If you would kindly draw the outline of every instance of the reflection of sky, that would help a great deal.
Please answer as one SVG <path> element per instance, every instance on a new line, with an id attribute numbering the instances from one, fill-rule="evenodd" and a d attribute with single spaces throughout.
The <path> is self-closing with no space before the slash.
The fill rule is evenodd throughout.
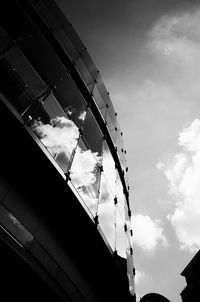
<path id="1" fill-rule="evenodd" d="M 189 185 L 192 178 L 198 180 L 199 171 L 195 159 L 200 155 L 195 148 L 195 157 L 178 142 L 179 133 L 185 133 L 186 129 L 191 126 L 187 132 L 197 138 L 199 133 L 198 127 L 191 123 L 199 117 L 200 33 L 200 12 L 199 1 L 191 0 L 134 0 L 106 1 L 88 0 L 84 1 L 75 0 L 67 2 L 66 14 L 88 49 L 103 78 L 117 112 L 119 120 L 124 136 L 129 168 L 129 179 L 133 212 L 136 214 L 137 240 L 135 244 L 135 265 L 139 272 L 140 277 L 137 283 L 138 292 L 142 295 L 149 292 L 156 291 L 167 296 L 173 302 L 180 302 L 180 293 L 185 284 L 180 273 L 193 256 L 187 249 L 193 243 L 189 241 L 196 225 L 186 225 L 185 221 L 178 214 L 177 209 L 185 215 L 185 209 L 190 210 L 190 221 L 192 221 L 194 201 L 199 191 Z M 185 204 L 185 194 L 182 200 L 183 207 L 177 207 L 177 196 L 172 197 L 169 193 L 168 186 L 174 185 L 169 175 L 174 168 L 173 164 L 181 166 L 179 162 L 173 160 L 169 168 L 168 163 L 179 153 L 187 154 L 191 166 L 179 173 L 180 177 L 179 182 L 185 188 L 178 188 L 178 193 L 189 190 L 191 203 Z M 145 239 L 148 234 L 147 229 L 151 234 L 151 251 L 147 251 L 143 248 Z M 192 238 L 199 244 L 199 234 L 195 234 Z M 66 2 L 62 0 L 56 0 L 64 7 Z M 180 236 L 182 231 L 186 231 L 187 237 Z M 193 170 L 194 174 L 187 172 Z M 166 179 L 166 171 L 169 171 Z"/>
<path id="2" fill-rule="evenodd" d="M 88 149 L 84 144 L 82 139 L 80 139 L 80 134 L 77 126 L 73 121 L 66 117 L 56 117 L 47 124 L 45 124 L 41 121 L 35 121 L 33 125 L 34 130 L 42 142 L 63 170 L 65 173 L 70 172 L 70 180 L 77 190 L 79 194 L 93 215 L 98 215 L 99 225 L 111 246 L 114 251 L 117 247 L 118 254 L 125 257 L 126 252 L 124 227 L 125 221 L 125 214 L 123 210 L 125 199 L 124 200 L 123 188 L 118 177 L 118 181 L 116 181 L 116 171 L 115 164 L 106 142 L 102 140 L 102 150 L 100 155 L 98 152 L 92 152 L 88 143 Z M 88 115 L 84 112 L 80 112 L 79 119 L 83 121 L 83 133 L 87 134 L 88 131 L 84 128 Z M 114 199 L 116 195 L 119 202 L 118 201 L 118 206 L 121 211 L 115 211 Z M 102 172 L 100 172 L 100 167 L 102 164 Z"/>

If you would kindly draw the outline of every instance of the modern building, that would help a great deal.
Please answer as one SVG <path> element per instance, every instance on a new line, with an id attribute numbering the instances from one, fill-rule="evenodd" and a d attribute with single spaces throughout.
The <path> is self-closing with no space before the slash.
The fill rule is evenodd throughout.
<path id="1" fill-rule="evenodd" d="M 1 2 L 0 17 L 0 136 L 1 140 L 0 153 L 0 240 L 1 294 L 8 300 L 24 301 L 30 298 L 57 301 L 95 302 L 100 301 L 135 301 L 133 250 L 132 246 L 131 211 L 129 201 L 129 189 L 127 173 L 126 152 L 123 143 L 123 134 L 118 123 L 117 116 L 101 77 L 86 49 L 60 9 L 53 0 L 9 0 Z"/>
<path id="2" fill-rule="evenodd" d="M 169 300 L 162 295 L 155 293 L 151 293 L 147 294 L 141 298 L 140 302 L 170 302 Z"/>
<path id="3" fill-rule="evenodd" d="M 185 277 L 187 285 L 186 286 L 181 293 L 181 297 L 183 302 L 195 302 L 200 300 L 200 249 L 186 267 L 181 274 L 181 275 Z"/>

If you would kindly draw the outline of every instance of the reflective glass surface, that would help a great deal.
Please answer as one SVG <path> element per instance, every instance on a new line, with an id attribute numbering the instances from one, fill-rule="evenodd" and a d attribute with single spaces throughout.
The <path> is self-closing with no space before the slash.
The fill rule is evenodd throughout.
<path id="1" fill-rule="evenodd" d="M 97 78 L 97 76 L 99 73 L 90 56 L 86 48 L 83 53 L 82 51 L 82 59 L 85 64 L 85 65 L 89 72 L 93 80 L 96 80 Z"/>
<path id="2" fill-rule="evenodd" d="M 90 148 L 89 150 L 85 145 L 82 139 L 80 139 L 76 148 L 75 151 L 70 170 L 70 179 L 72 183 L 77 190 L 82 199 L 89 209 L 94 216 L 97 211 L 97 207 L 99 196 L 100 176 L 101 178 L 99 167 L 101 163 L 101 156 L 98 155 L 98 153 L 93 153 Z"/>
<path id="3" fill-rule="evenodd" d="M 60 29 L 62 30 L 59 30 L 59 32 L 55 33 L 55 36 L 58 41 L 62 47 L 63 47 L 66 52 L 70 57 L 72 60 L 76 58 L 77 57 L 79 53 L 78 52 L 69 38 L 65 33 L 64 29 Z"/>
<path id="4" fill-rule="evenodd" d="M 86 85 L 90 92 L 94 91 L 93 90 L 94 85 L 95 83 L 93 79 L 85 65 L 82 59 L 82 54 L 80 55 L 76 58 L 75 57 L 74 64 L 75 66 L 79 72 Z"/>
<path id="5" fill-rule="evenodd" d="M 73 121 L 69 119 L 58 102 L 57 101 L 51 92 L 42 102 L 38 102 L 37 106 L 33 108 L 31 107 L 26 113 L 29 117 L 30 115 L 32 119 L 29 124 L 33 130 L 40 140 L 50 153 L 55 160 L 65 173 L 67 173 L 71 163 L 71 158 L 76 147 L 78 142 L 79 136 L 79 132 L 78 128 Z"/>
<path id="6" fill-rule="evenodd" d="M 3 206 L 1 206 L 0 209 L 0 222 L 1 226 L 7 230 L 14 238 L 24 246 L 28 247 L 33 240 L 34 238 L 32 234 L 22 225 L 18 219 L 14 216 Z"/>
<path id="7" fill-rule="evenodd" d="M 125 232 L 126 217 L 125 212 L 125 207 L 126 199 L 120 177 L 118 171 L 116 171 L 116 188 L 117 208 L 117 224 L 116 222 L 117 228 L 117 237 L 118 235 L 119 239 L 117 239 L 117 251 L 119 250 L 120 257 L 121 256 L 126 257 L 127 239 L 127 232 Z"/>
<path id="8" fill-rule="evenodd" d="M 119 208 L 121 214 L 123 218 L 125 224 L 125 209 L 126 197 L 125 197 L 123 188 L 119 174 L 117 170 L 116 171 L 116 190 L 117 204 Z"/>
<path id="9" fill-rule="evenodd" d="M 116 142 L 117 152 L 122 168 L 124 172 L 126 168 L 126 151 L 124 145 L 123 138 L 123 134 L 120 128 L 118 121 L 117 120 L 116 127 L 117 131 L 116 132 Z"/>
<path id="10" fill-rule="evenodd" d="M 100 192 L 98 208 L 98 213 L 99 225 L 110 245 L 113 251 L 115 250 L 116 246 L 116 235 L 115 224 L 116 218 L 115 220 L 116 214 L 114 200 L 110 187 L 104 174 L 103 172 L 101 176 Z"/>
<path id="11" fill-rule="evenodd" d="M 103 140 L 103 135 L 99 127 L 97 122 L 94 117 L 90 109 L 88 109 L 86 113 L 86 117 L 84 122 L 83 133 L 83 139 L 88 147 L 90 149 L 94 152 L 98 152 L 99 156 L 100 155 L 102 154 Z"/>
<path id="12" fill-rule="evenodd" d="M 134 273 L 133 275 L 134 269 L 133 255 L 129 252 L 131 251 L 127 251 L 127 273 L 129 281 L 129 289 L 132 294 L 136 293 L 135 292 Z"/>
<path id="13" fill-rule="evenodd" d="M 37 73 L 23 54 L 21 50 L 18 48 L 14 48 L 6 52 L 6 58 L 9 63 L 12 67 L 16 74 L 23 80 L 25 89 L 26 91 L 33 100 L 35 98 L 43 92 L 46 87 L 45 83 L 43 81 Z"/>
<path id="14" fill-rule="evenodd" d="M 87 111 L 87 105 L 79 90 L 77 86 L 69 74 L 65 73 L 65 75 L 55 83 L 55 88 L 54 93 L 60 105 L 69 119 L 71 120 L 79 127 L 81 126 L 84 112 Z"/>
<path id="15" fill-rule="evenodd" d="M 104 119 L 104 121 L 106 120 L 106 116 L 107 108 L 105 103 L 96 85 L 95 84 L 93 91 L 93 98 L 98 107 L 103 119 Z"/>
<path id="16" fill-rule="evenodd" d="M 116 174 L 115 163 L 109 148 L 105 140 L 104 139 L 103 145 L 102 162 L 103 170 L 103 174 L 105 178 L 107 185 L 109 188 L 112 195 L 114 201 L 114 199 L 116 191 Z"/>
<path id="17" fill-rule="evenodd" d="M 26 92 L 26 88 L 25 84 L 14 69 L 13 68 L 6 59 L 2 59 L 0 62 L 0 75 L 3 80 L 1 83 L 1 90 L 15 108 L 20 114 L 22 112 L 30 105 L 31 101 L 27 93 Z M 12 89 L 9 88 L 12 87 Z"/>
<path id="18" fill-rule="evenodd" d="M 22 50 L 24 54 L 34 67 L 43 80 L 48 84 L 52 85 L 64 74 L 66 69 L 60 58 L 58 56 L 49 43 L 42 34 L 40 34 L 36 36 L 31 37 L 33 38 L 23 40 L 21 43 Z"/>
<path id="19" fill-rule="evenodd" d="M 132 246 L 133 242 L 132 244 L 132 235 L 131 237 L 132 232 L 131 217 L 129 217 L 128 213 L 128 209 L 126 201 L 125 203 L 125 221 L 127 229 L 126 235 L 127 237 L 127 249 L 129 250 Z"/>
<path id="20" fill-rule="evenodd" d="M 116 249 L 118 254 L 122 257 L 126 258 L 126 236 L 124 227 L 125 223 L 125 221 L 124 216 L 123 216 L 118 204 L 116 206 Z"/>

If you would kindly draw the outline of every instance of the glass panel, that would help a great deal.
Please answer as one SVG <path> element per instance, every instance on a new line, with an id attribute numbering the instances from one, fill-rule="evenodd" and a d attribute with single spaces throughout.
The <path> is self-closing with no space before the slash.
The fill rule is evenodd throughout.
<path id="1" fill-rule="evenodd" d="M 85 46 L 82 42 L 79 37 L 74 30 L 72 24 L 70 24 L 64 17 L 64 20 L 62 20 L 62 24 L 63 28 L 66 33 L 66 34 L 73 43 L 74 47 L 76 48 L 79 53 L 83 53 L 85 49 Z"/>
<path id="2" fill-rule="evenodd" d="M 82 139 L 80 139 L 76 148 L 75 151 L 72 163 L 70 170 L 70 178 L 72 183 L 77 190 L 83 200 L 93 215 L 95 215 L 97 211 L 97 207 L 99 195 L 100 176 L 100 171 L 99 167 L 101 164 L 101 158 L 98 154 L 93 152 L 86 147 Z"/>
<path id="3" fill-rule="evenodd" d="M 131 247 L 132 249 L 132 232 L 131 217 L 129 217 L 128 213 L 128 209 L 126 201 L 125 204 L 125 221 L 127 229 L 126 235 L 127 239 L 127 249 L 128 251 Z"/>
<path id="4" fill-rule="evenodd" d="M 107 144 L 104 140 L 103 146 L 102 161 L 103 170 L 101 174 L 100 194 L 99 201 L 98 209 L 99 225 L 106 237 L 112 249 L 115 250 L 116 248 L 116 230 L 115 226 L 116 218 L 115 220 L 116 214 L 116 210 L 114 202 L 115 195 L 116 177 L 115 163 L 113 159 Z"/>
<path id="5" fill-rule="evenodd" d="M 82 59 L 82 54 L 80 54 L 78 58 L 74 60 L 74 64 L 77 69 L 82 77 L 82 78 L 86 85 L 89 91 L 92 92 L 94 87 L 95 83 Z"/>
<path id="6" fill-rule="evenodd" d="M 79 53 L 78 52 L 69 38 L 64 31 L 65 30 L 61 30 L 55 34 L 55 36 L 58 41 L 70 57 L 72 60 L 77 57 Z"/>
<path id="7" fill-rule="evenodd" d="M 107 108 L 105 103 L 101 96 L 99 91 L 96 85 L 95 84 L 93 91 L 93 96 L 94 100 L 97 105 L 97 108 L 98 106 L 100 112 L 101 112 L 103 119 L 106 120 L 106 116 Z"/>
<path id="8" fill-rule="evenodd" d="M 44 109 L 47 113 L 51 119 L 53 119 L 57 117 L 63 117 L 63 116 L 67 118 L 67 116 L 63 109 L 58 102 L 52 93 L 51 93 L 46 97 L 44 97 L 44 99 L 42 103 L 42 105 Z"/>
<path id="9" fill-rule="evenodd" d="M 123 170 L 125 173 L 126 167 L 126 151 L 124 147 L 123 136 L 123 134 L 121 130 L 118 121 L 117 123 L 116 130 L 117 128 L 116 135 L 116 139 L 117 153 Z"/>
<path id="10" fill-rule="evenodd" d="M 102 173 L 101 176 L 100 192 L 98 209 L 98 213 L 99 225 L 102 230 L 112 249 L 114 251 L 116 247 L 115 226 L 115 210 L 114 199 L 112 193 L 105 177 L 104 173 Z"/>
<path id="11" fill-rule="evenodd" d="M 103 136 L 101 131 L 90 109 L 87 112 L 85 121 L 84 122 L 83 135 L 83 139 L 88 148 L 92 150 L 92 152 L 98 152 L 99 155 L 103 154 L 102 153 L 103 140 Z"/>
<path id="12" fill-rule="evenodd" d="M 50 7 L 50 9 L 42 2 L 44 1 L 35 1 L 34 3 L 34 7 L 38 12 L 39 14 L 42 18 L 48 25 L 48 26 L 53 32 L 57 32 L 59 31 L 61 26 L 60 23 L 61 22 L 59 18 L 56 18 L 53 14 L 57 8 L 54 3 L 49 2 L 48 5 L 48 6 L 51 5 L 54 7 Z"/>
<path id="13" fill-rule="evenodd" d="M 87 105 L 84 99 L 80 93 L 78 88 L 73 80 L 69 74 L 65 74 L 65 76 L 56 83 L 56 88 L 54 93 L 60 105 L 63 109 L 69 119 L 73 120 L 75 124 L 79 127 L 81 126 L 84 112 L 87 111 Z"/>
<path id="14" fill-rule="evenodd" d="M 116 249 L 119 256 L 126 258 L 126 236 L 124 227 L 125 223 L 125 220 L 123 215 L 122 214 L 118 204 L 116 206 Z"/>
<path id="15" fill-rule="evenodd" d="M 68 119 L 68 118 L 63 112 L 63 116 L 60 106 L 56 107 L 56 105 L 60 105 L 56 101 L 52 94 L 45 101 L 43 106 L 38 107 L 34 111 L 30 110 L 29 113 L 33 119 L 31 123 L 32 128 L 38 137 L 65 173 L 67 173 L 71 163 L 71 158 L 76 147 L 79 137 L 79 132 L 78 128 L 72 120 Z M 53 110 L 50 106 L 53 101 Z M 60 116 L 58 115 L 60 110 Z"/>
<path id="16" fill-rule="evenodd" d="M 126 201 L 125 196 L 123 191 L 123 187 L 121 181 L 118 171 L 116 171 L 116 188 L 117 208 L 117 215 L 116 220 L 117 218 L 117 225 L 117 248 L 118 254 L 123 257 L 126 257 L 126 233 L 124 227 L 126 222 L 125 219 L 125 203 Z"/>
<path id="17" fill-rule="evenodd" d="M 96 80 L 99 72 L 98 71 L 91 58 L 89 54 L 86 49 L 85 50 L 82 54 L 82 58 L 84 62 L 87 67 L 87 68 L 90 73 L 93 80 Z"/>
<path id="18" fill-rule="evenodd" d="M 8 33 L 14 40 L 19 41 L 19 39 L 26 39 L 31 36 L 34 35 L 39 34 L 39 30 L 36 27 L 34 23 L 32 23 L 31 18 L 24 11 L 24 10 L 20 4 L 13 0 L 11 6 L 9 2 L 4 2 L 4 5 L 2 10 L 1 11 L 2 17 L 4 13 L 4 15 L 3 19 L 1 16 L 1 23 L 2 27 L 6 28 L 8 32 Z M 9 19 L 8 17 L 4 16 L 9 16 Z"/>
<path id="19" fill-rule="evenodd" d="M 134 274 L 134 268 L 133 255 L 131 255 L 130 251 L 127 251 L 127 272 L 129 283 L 129 289 L 131 294 L 134 295 L 135 291 Z"/>
<path id="20" fill-rule="evenodd" d="M 3 54 L 5 54 L 6 49 L 10 49 L 9 48 L 13 43 L 13 41 L 2 27 L 0 27 L 0 42 L 1 40 L 0 47 L 0 52 Z"/>
<path id="21" fill-rule="evenodd" d="M 0 77 L 4 80 L 2 81 L 1 82 L 1 90 L 3 94 L 4 94 L 19 113 L 23 112 L 31 103 L 31 100 L 29 96 L 26 92 L 26 88 L 25 84 L 20 78 L 13 68 L 8 62 L 5 58 L 0 61 Z M 12 89 L 9 88 L 12 87 Z"/>
<path id="22" fill-rule="evenodd" d="M 32 242 L 34 238 L 32 234 L 15 218 L 5 207 L 1 206 L 0 209 L 0 222 L 7 231 L 11 233 L 14 238 L 18 240 L 23 246 L 28 246 Z"/>
<path id="23" fill-rule="evenodd" d="M 132 230 L 131 225 L 129 221 L 126 221 L 127 230 L 126 233 L 127 249 L 133 248 L 132 247 L 132 235 L 131 237 Z"/>
<path id="24" fill-rule="evenodd" d="M 9 63 L 22 80 L 23 80 L 26 91 L 32 98 L 36 98 L 39 95 L 45 90 L 46 86 L 45 84 L 26 58 L 23 54 L 20 49 L 15 48 L 11 50 L 6 53 L 6 58 Z"/>
<path id="25" fill-rule="evenodd" d="M 122 185 L 120 177 L 118 172 L 116 169 L 116 189 L 117 205 L 118 207 L 122 217 L 123 217 L 124 223 L 125 225 L 125 205 L 126 199 L 124 194 L 123 185 Z"/>
<path id="26" fill-rule="evenodd" d="M 44 81 L 48 84 L 49 84 L 53 85 L 61 76 L 65 74 L 66 70 L 65 66 L 63 64 L 53 49 L 43 35 L 38 35 L 26 40 L 21 41 L 22 50 L 24 54 L 34 67 L 35 69 Z"/>
<path id="27" fill-rule="evenodd" d="M 104 141 L 103 146 L 103 155 L 102 153 L 103 158 L 102 163 L 103 169 L 103 173 L 105 177 L 107 184 L 109 187 L 113 197 L 113 201 L 115 196 L 116 178 L 116 174 L 115 163 L 109 148 L 106 142 L 107 141 Z"/>
<path id="28" fill-rule="evenodd" d="M 116 134 L 117 128 L 115 127 L 115 123 L 113 123 L 113 121 L 110 116 L 109 107 L 107 108 L 106 121 L 107 127 L 111 137 L 114 145 L 116 146 Z"/>
<path id="29" fill-rule="evenodd" d="M 58 41 L 62 46 L 71 59 L 73 61 L 74 61 L 75 65 L 83 78 L 90 92 L 91 91 L 92 92 L 94 87 L 95 81 L 98 73 L 95 66 L 89 56 L 87 52 L 85 47 L 84 47 L 81 42 L 81 48 L 74 44 L 65 32 L 69 30 L 68 26 L 65 30 L 63 29 L 59 29 L 59 32 L 56 33 L 55 36 Z"/>
<path id="30" fill-rule="evenodd" d="M 108 106 L 108 111 L 107 118 L 106 120 L 108 125 L 112 125 L 110 126 L 115 128 L 117 126 L 116 123 L 117 122 L 116 117 L 115 111 L 110 99 L 110 98 L 107 94 L 106 101 L 106 102 Z"/>

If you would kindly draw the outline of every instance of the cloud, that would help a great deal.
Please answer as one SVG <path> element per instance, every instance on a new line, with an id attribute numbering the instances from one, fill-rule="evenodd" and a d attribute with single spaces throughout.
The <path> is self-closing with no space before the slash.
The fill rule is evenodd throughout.
<path id="1" fill-rule="evenodd" d="M 101 161 L 101 157 L 96 153 L 94 153 L 90 150 L 87 150 L 83 151 L 78 145 L 77 147 L 72 165 L 70 170 L 71 170 L 70 176 L 74 184 L 77 188 L 84 186 L 88 186 L 95 183 L 96 179 L 96 169 L 98 163 L 99 165 Z"/>
<path id="2" fill-rule="evenodd" d="M 149 216 L 145 215 L 137 214 L 139 215 L 135 215 L 132 217 L 133 235 L 133 240 L 134 244 L 138 246 L 144 250 L 146 252 L 150 252 L 154 250 L 158 245 L 159 244 L 163 246 L 167 246 L 167 241 L 163 233 L 163 229 L 160 225 L 160 221 L 158 220 L 152 220 Z"/>
<path id="3" fill-rule="evenodd" d="M 195 119 L 190 125 L 183 129 L 179 135 L 178 145 L 182 148 L 182 152 L 174 155 L 173 159 L 165 164 L 159 165 L 160 169 L 164 172 L 169 183 L 169 189 L 174 201 L 174 210 L 168 217 L 174 228 L 182 249 L 189 249 L 191 252 L 196 251 L 200 248 L 200 179 L 200 119 Z"/>
<path id="4" fill-rule="evenodd" d="M 36 133 L 40 138 L 42 142 L 46 147 L 49 151 L 53 157 L 56 157 L 60 155 L 58 154 L 64 154 L 65 156 L 66 161 L 69 161 L 71 155 L 73 151 L 76 147 L 79 135 L 79 132 L 77 127 L 74 123 L 74 122 L 70 120 L 65 117 L 57 117 L 53 119 L 52 119 L 50 123 L 49 124 L 45 124 L 41 121 L 35 121 L 33 125 L 33 128 Z"/>

